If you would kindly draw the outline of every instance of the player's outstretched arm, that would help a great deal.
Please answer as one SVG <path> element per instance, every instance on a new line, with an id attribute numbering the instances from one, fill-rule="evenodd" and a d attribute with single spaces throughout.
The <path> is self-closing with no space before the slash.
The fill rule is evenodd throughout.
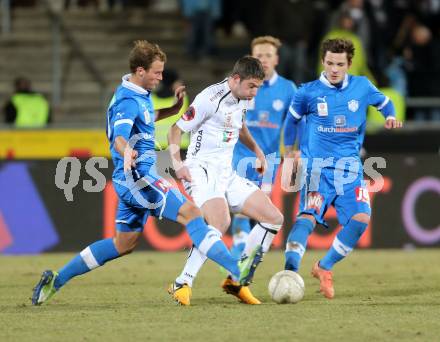
<path id="1" fill-rule="evenodd" d="M 252 151 L 255 153 L 257 159 L 256 163 L 256 167 L 257 171 L 261 174 L 265 174 L 264 173 L 267 168 L 267 164 L 265 156 L 263 152 L 256 142 L 255 141 L 249 131 L 245 123 L 243 123 L 242 128 L 239 133 L 239 137 L 240 141 Z"/>
<path id="2" fill-rule="evenodd" d="M 168 134 L 168 138 L 169 150 L 172 163 L 174 169 L 176 173 L 177 178 L 185 180 L 190 182 L 191 178 L 190 173 L 188 169 L 183 163 L 181 159 L 180 152 L 180 145 L 181 141 L 182 131 L 176 124 L 173 124 L 170 129 Z"/>
<path id="3" fill-rule="evenodd" d="M 185 90 L 185 86 L 179 86 L 175 91 L 175 95 L 176 101 L 174 105 L 170 107 L 161 109 L 156 111 L 155 116 L 155 121 L 158 121 L 174 115 L 178 113 L 183 105 L 185 96 L 186 95 Z"/>

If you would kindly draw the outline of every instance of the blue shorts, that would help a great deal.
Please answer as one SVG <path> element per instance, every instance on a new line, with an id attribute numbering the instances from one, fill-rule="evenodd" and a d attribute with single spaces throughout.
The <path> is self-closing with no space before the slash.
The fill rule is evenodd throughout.
<path id="1" fill-rule="evenodd" d="M 241 154 L 235 150 L 233 155 L 232 164 L 233 169 L 237 172 L 238 175 L 251 181 L 259 187 L 261 188 L 263 184 L 273 184 L 275 181 L 276 175 L 280 164 L 276 162 L 274 158 L 267 158 L 268 167 L 264 175 L 262 175 L 256 170 L 255 165 L 256 158 L 253 154 L 253 156 Z"/>
<path id="2" fill-rule="evenodd" d="M 311 180 L 312 176 L 309 169 L 305 184 L 301 190 L 299 211 L 298 215 L 305 214 L 309 214 L 313 215 L 318 223 L 328 228 L 328 225 L 324 219 L 324 216 L 331 204 L 336 210 L 338 220 L 341 225 L 346 225 L 353 215 L 360 213 L 371 215 L 370 201 L 368 191 L 362 174 L 357 175 L 354 181 L 347 184 L 335 184 L 334 175 L 333 170 L 324 169 L 321 173 L 318 184 L 311 184 Z"/>
<path id="3" fill-rule="evenodd" d="M 142 232 L 147 219 L 150 215 L 161 218 L 164 217 L 172 221 L 176 221 L 180 207 L 187 201 L 185 197 L 167 181 L 154 173 L 150 173 L 136 181 L 136 186 L 129 187 L 119 184 L 117 180 L 113 182 L 119 201 L 116 217 L 116 230 L 122 232 Z"/>

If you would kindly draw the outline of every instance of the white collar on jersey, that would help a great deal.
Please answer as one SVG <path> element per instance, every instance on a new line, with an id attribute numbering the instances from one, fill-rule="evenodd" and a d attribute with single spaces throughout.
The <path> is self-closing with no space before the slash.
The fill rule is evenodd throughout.
<path id="1" fill-rule="evenodd" d="M 147 95 L 151 93 L 147 90 L 129 81 L 131 74 L 127 74 L 122 77 L 122 86 L 137 93 L 143 95 Z"/>
<path id="2" fill-rule="evenodd" d="M 269 80 L 268 82 L 271 87 L 277 80 L 279 75 L 278 74 L 275 70 L 272 76 Z"/>
<path id="3" fill-rule="evenodd" d="M 322 83 L 331 88 L 337 88 L 329 82 L 325 75 L 325 74 L 324 70 L 321 74 L 319 79 Z M 348 74 L 346 74 L 344 79 L 343 82 L 341 89 L 343 89 L 347 87 L 348 85 Z"/>

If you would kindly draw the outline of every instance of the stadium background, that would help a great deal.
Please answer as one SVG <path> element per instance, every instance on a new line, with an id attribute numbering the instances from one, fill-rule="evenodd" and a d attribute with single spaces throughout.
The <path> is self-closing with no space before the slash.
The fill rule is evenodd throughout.
<path id="1" fill-rule="evenodd" d="M 216 45 L 207 55 L 189 55 L 185 49 L 185 37 L 189 23 L 182 13 L 177 1 L 119 1 L 113 9 L 108 8 L 107 2 L 73 1 L 69 8 L 63 8 L 63 1 L 2 1 L 1 16 L 0 59 L 0 102 L 5 103 L 12 92 L 13 79 L 21 75 L 31 79 L 34 90 L 44 93 L 51 102 L 52 121 L 44 129 L 18 128 L 10 124 L 1 124 L 0 132 L 0 254 L 33 254 L 51 251 L 77 251 L 94 240 L 112 235 L 116 200 L 111 184 L 111 160 L 107 169 L 94 165 L 106 178 L 106 187 L 90 192 L 84 191 L 84 180 L 96 185 L 96 179 L 85 170 L 86 161 L 93 157 L 109 157 L 105 133 L 105 106 L 114 87 L 127 70 L 126 61 L 132 40 L 147 39 L 158 43 L 168 55 L 167 67 L 177 71 L 187 87 L 190 100 L 204 87 L 224 77 L 236 58 L 246 53 L 252 37 L 262 34 L 272 34 L 281 38 L 286 45 L 281 54 L 279 73 L 300 83 L 315 78 L 319 43 L 341 12 L 363 18 L 358 27 L 367 27 L 366 31 L 357 32 L 362 42 L 367 44 L 368 68 L 379 86 L 393 85 L 405 101 L 405 127 L 401 132 L 389 133 L 376 128 L 366 136 L 365 157 L 382 156 L 387 160 L 387 168 L 382 170 L 385 181 L 384 190 L 372 195 L 373 221 L 359 244 L 364 248 L 393 248 L 440 247 L 440 163 L 439 159 L 440 137 L 440 26 L 440 3 L 434 1 L 271 1 L 271 9 L 262 1 L 224 1 L 221 17 L 214 17 Z M 191 245 L 181 226 L 150 219 L 145 230 L 145 238 L 140 248 L 166 251 L 179 251 Z M 54 183 L 57 164 L 64 157 L 77 157 L 81 167 L 80 177 L 72 191 L 74 201 L 68 201 L 62 189 Z M 281 248 L 291 226 L 297 201 L 296 194 L 283 193 L 277 184 L 272 198 L 285 215 L 286 221 L 283 230 L 274 243 L 276 248 Z M 337 229 L 333 211 L 327 214 L 332 226 L 329 232 L 319 228 L 310 239 L 311 248 L 328 248 Z M 161 165 L 166 165 L 166 152 L 160 152 L 159 157 Z M 429 40 L 421 27 L 430 31 Z M 362 7 L 348 8 L 361 2 Z"/>

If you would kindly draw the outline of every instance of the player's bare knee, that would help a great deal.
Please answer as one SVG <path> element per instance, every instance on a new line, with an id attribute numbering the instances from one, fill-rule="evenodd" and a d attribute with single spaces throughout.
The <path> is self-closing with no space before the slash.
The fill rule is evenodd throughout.
<path id="1" fill-rule="evenodd" d="M 316 220 L 314 216 L 309 214 L 301 214 L 298 218 L 306 219 L 312 222 L 313 226 L 314 225 L 316 224 Z"/>
<path id="2" fill-rule="evenodd" d="M 213 226 L 221 232 L 224 233 L 227 231 L 231 223 L 231 219 L 229 215 L 220 215 L 222 216 L 207 217 L 206 219 L 209 225 Z"/>
<path id="3" fill-rule="evenodd" d="M 179 215 L 181 215 L 186 221 L 190 221 L 197 217 L 203 216 L 202 215 L 202 213 L 200 209 L 193 203 L 189 201 L 187 201 L 179 210 Z"/>
<path id="4" fill-rule="evenodd" d="M 353 220 L 367 224 L 369 224 L 370 220 L 370 216 L 367 214 L 363 213 L 359 213 L 354 215 L 350 218 Z"/>
<path id="5" fill-rule="evenodd" d="M 266 222 L 276 225 L 282 225 L 284 220 L 284 217 L 280 211 L 276 208 L 273 209 L 275 210 L 271 210 L 270 214 L 265 221 Z"/>
<path id="6" fill-rule="evenodd" d="M 278 210 L 274 211 L 274 221 L 273 223 L 277 225 L 282 225 L 284 221 L 284 217 L 282 213 L 277 209 Z"/>
<path id="7" fill-rule="evenodd" d="M 120 255 L 125 255 L 130 253 L 136 248 L 138 241 L 138 234 L 132 235 L 122 235 L 118 234 L 114 240 L 116 249 Z"/>

